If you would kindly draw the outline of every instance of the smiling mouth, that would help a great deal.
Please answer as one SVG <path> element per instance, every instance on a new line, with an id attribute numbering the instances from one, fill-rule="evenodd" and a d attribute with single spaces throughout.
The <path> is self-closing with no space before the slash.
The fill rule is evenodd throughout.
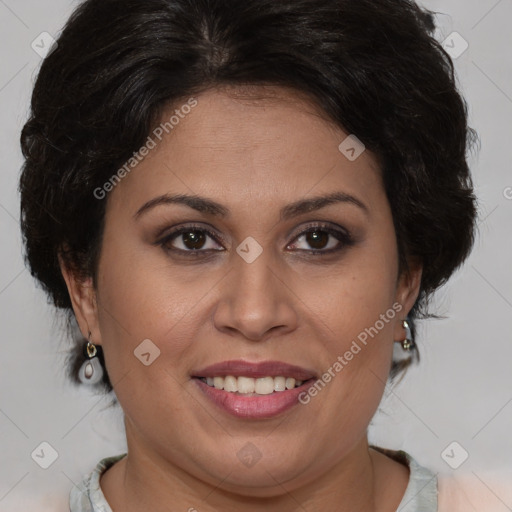
<path id="1" fill-rule="evenodd" d="M 307 381 L 297 380 L 292 377 L 278 376 L 274 377 L 270 376 L 255 378 L 241 376 L 225 375 L 227 376 L 203 377 L 195 377 L 211 387 L 228 392 L 243 396 L 266 395 L 283 392 L 289 390 L 300 387 L 305 383 L 314 380 L 309 378 Z"/>

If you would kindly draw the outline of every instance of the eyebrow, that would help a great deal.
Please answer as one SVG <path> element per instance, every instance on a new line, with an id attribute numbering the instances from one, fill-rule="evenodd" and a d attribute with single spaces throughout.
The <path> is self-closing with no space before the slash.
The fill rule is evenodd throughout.
<path id="1" fill-rule="evenodd" d="M 196 195 L 177 194 L 175 195 L 164 194 L 148 201 L 140 207 L 134 215 L 136 220 L 144 213 L 159 205 L 178 204 L 185 205 L 200 212 L 213 216 L 222 218 L 229 217 L 230 213 L 229 209 L 214 200 Z M 296 201 L 285 206 L 280 211 L 280 220 L 287 220 L 305 213 L 320 209 L 332 204 L 339 203 L 347 203 L 357 206 L 367 214 L 369 213 L 368 207 L 361 201 L 357 198 L 349 194 L 339 191 L 327 195 L 323 195 Z"/>

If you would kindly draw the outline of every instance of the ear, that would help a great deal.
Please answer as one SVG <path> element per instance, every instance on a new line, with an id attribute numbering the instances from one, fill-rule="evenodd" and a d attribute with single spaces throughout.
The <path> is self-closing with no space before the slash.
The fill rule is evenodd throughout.
<path id="1" fill-rule="evenodd" d="M 395 301 L 402 305 L 402 309 L 397 317 L 404 320 L 417 300 L 420 291 L 423 266 L 421 262 L 417 259 L 411 259 L 409 262 L 409 268 L 404 270 L 399 277 L 397 285 Z M 403 339 L 403 328 L 401 322 L 396 322 L 395 327 L 395 339 Z"/>
<path id="2" fill-rule="evenodd" d="M 101 345 L 101 335 L 98 320 L 96 295 L 91 276 L 85 279 L 78 276 L 71 268 L 67 266 L 60 253 L 58 259 L 61 272 L 66 283 L 75 316 L 83 337 L 87 339 L 90 331 L 92 340 L 95 345 Z"/>

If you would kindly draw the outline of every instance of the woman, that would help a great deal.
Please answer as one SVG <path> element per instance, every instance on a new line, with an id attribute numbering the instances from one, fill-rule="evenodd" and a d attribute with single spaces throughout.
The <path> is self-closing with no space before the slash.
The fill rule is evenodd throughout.
<path id="1" fill-rule="evenodd" d="M 108 510 L 269 511 L 325 510 L 348 511 L 438 510 L 436 475 L 408 454 L 368 445 L 367 430 L 388 380 L 403 372 L 419 353 L 414 339 L 414 319 L 427 315 L 428 298 L 462 263 L 472 247 L 476 208 L 466 156 L 475 134 L 468 126 L 465 102 L 456 89 L 451 60 L 432 36 L 433 17 L 409 0 L 221 0 L 87 0 L 75 11 L 42 66 L 34 88 L 31 114 L 20 139 L 26 160 L 20 182 L 22 222 L 28 264 L 57 307 L 66 309 L 82 333 L 69 367 L 72 378 L 113 392 L 124 412 L 128 453 L 105 458 L 70 496 L 71 512 Z M 394 343 L 404 351 L 405 360 L 392 361 Z"/>

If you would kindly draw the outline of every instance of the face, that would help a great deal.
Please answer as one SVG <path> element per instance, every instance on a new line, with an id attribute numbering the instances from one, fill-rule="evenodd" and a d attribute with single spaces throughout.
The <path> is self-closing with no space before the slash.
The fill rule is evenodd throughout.
<path id="1" fill-rule="evenodd" d="M 180 109 L 179 122 L 161 138 L 147 156 L 109 192 L 96 289 L 74 287 L 73 280 L 66 276 L 82 332 L 92 331 L 93 342 L 103 345 L 109 375 L 125 415 L 129 448 L 143 450 L 153 458 L 211 484 L 251 494 L 273 495 L 277 481 L 287 481 L 290 489 L 313 480 L 346 458 L 363 437 L 381 399 L 391 363 L 393 341 L 405 338 L 401 324 L 418 293 L 418 275 L 399 276 L 395 230 L 377 159 L 367 150 L 357 157 L 338 148 L 349 134 L 331 124 L 309 103 L 287 90 L 276 88 L 257 98 L 214 89 L 197 96 L 194 108 L 171 107 L 162 118 L 163 122 Z M 230 376 L 224 386 L 256 386 L 257 395 L 211 388 L 212 377 Z M 218 204 L 216 208 L 200 206 L 162 199 L 164 195 L 196 196 Z M 336 193 L 339 200 L 298 208 L 289 205 Z M 300 388 L 272 392 L 265 386 L 287 387 L 283 378 L 294 376 Z M 207 366 L 233 360 L 246 362 L 208 371 Z M 255 364 L 271 361 L 275 363 L 260 367 Z"/>

